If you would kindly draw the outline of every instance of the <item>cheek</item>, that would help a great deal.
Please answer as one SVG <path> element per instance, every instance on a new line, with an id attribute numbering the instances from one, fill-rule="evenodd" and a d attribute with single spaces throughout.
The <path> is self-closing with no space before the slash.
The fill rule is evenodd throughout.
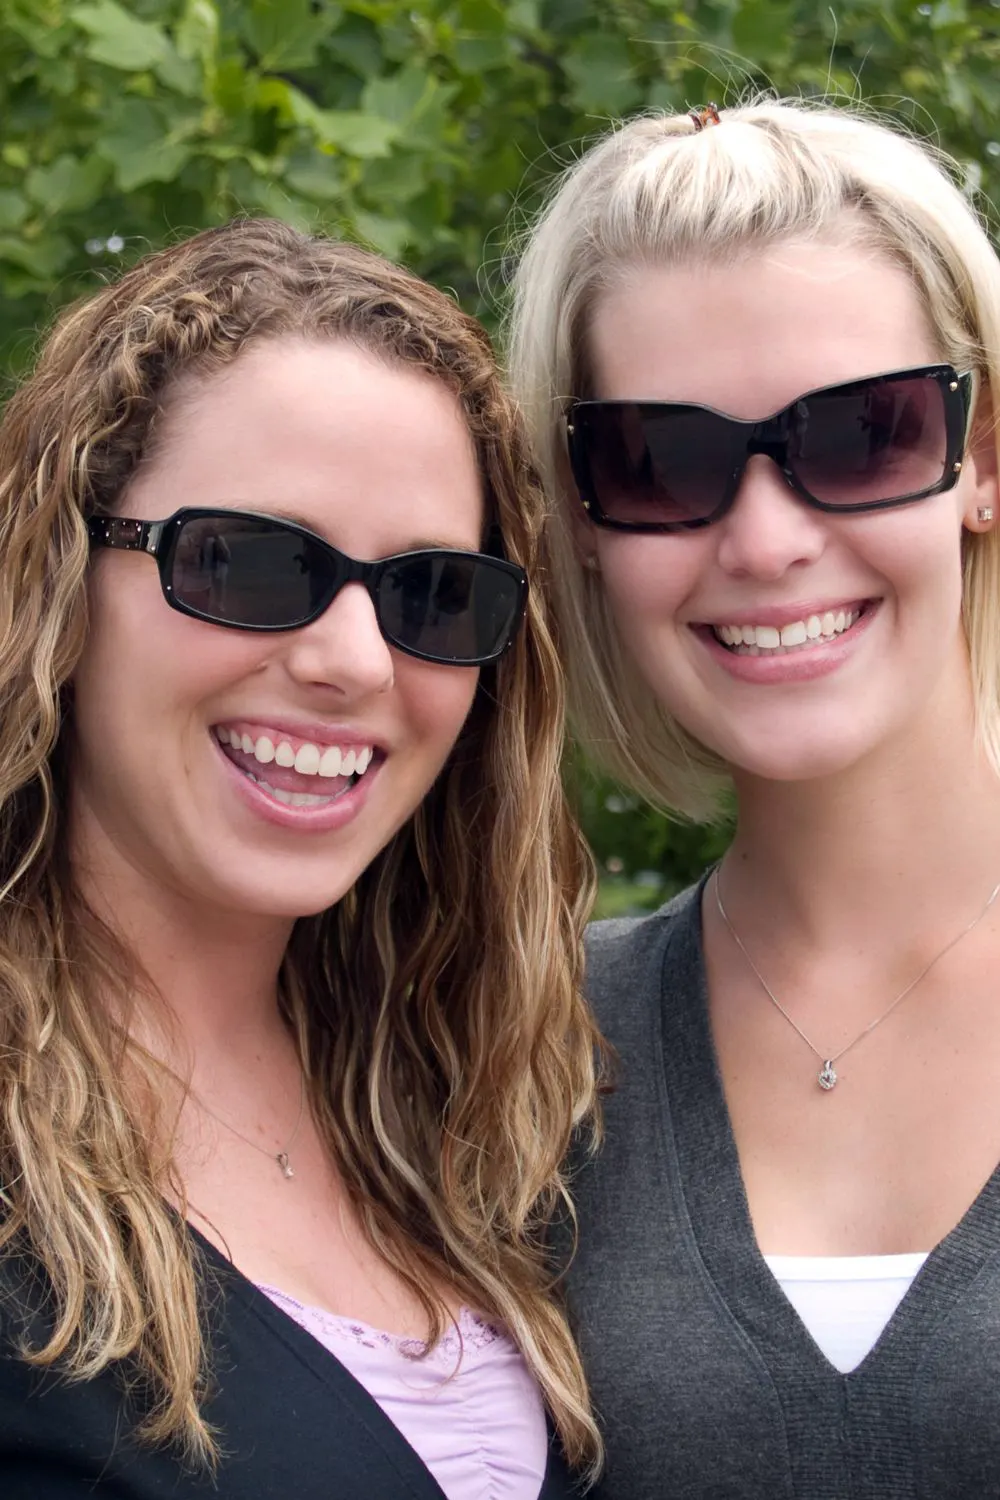
<path id="1" fill-rule="evenodd" d="M 196 621 L 168 608 L 159 592 L 125 577 L 120 588 L 111 589 L 103 578 L 91 589 L 89 635 L 74 676 L 75 715 L 78 741 L 109 739 L 116 731 L 132 744 L 155 740 L 162 755 L 169 752 L 168 735 L 175 737 L 186 712 L 196 712 L 202 701 L 253 673 L 263 660 L 267 649 L 254 637 Z"/>
<path id="2" fill-rule="evenodd" d="M 664 631 L 679 628 L 685 603 L 689 598 L 705 565 L 700 537 L 612 536 L 605 542 L 603 537 L 598 549 L 602 586 L 619 635 L 634 652 L 640 653 L 644 642 L 661 636 Z"/>
<path id="3" fill-rule="evenodd" d="M 420 662 L 414 658 L 408 658 L 403 662 L 396 661 L 395 684 L 411 745 L 425 749 L 429 758 L 443 761 L 457 739 L 474 700 L 479 678 L 478 668 L 458 668 Z"/>

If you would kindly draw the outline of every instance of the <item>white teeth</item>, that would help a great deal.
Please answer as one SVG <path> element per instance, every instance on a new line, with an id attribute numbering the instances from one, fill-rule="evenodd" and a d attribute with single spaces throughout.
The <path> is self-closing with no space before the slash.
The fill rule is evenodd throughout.
<path id="1" fill-rule="evenodd" d="M 812 615 L 805 620 L 789 622 L 779 629 L 769 625 L 721 625 L 713 627 L 715 635 L 725 645 L 742 650 L 743 654 L 758 655 L 779 649 L 794 649 L 823 638 L 829 639 L 850 629 L 860 616 L 861 610 L 842 610 L 835 612 L 826 612 L 822 616 Z"/>
<path id="2" fill-rule="evenodd" d="M 317 774 L 319 769 L 321 754 L 317 746 L 309 742 L 305 742 L 295 755 L 294 766 L 296 771 L 300 774 L 313 776 Z"/>
<path id="3" fill-rule="evenodd" d="M 299 775 L 318 776 L 330 779 L 364 774 L 373 761 L 374 752 L 371 746 L 351 747 L 345 750 L 335 745 L 322 748 L 311 742 L 303 742 L 296 753 L 287 739 L 276 741 L 264 733 L 254 741 L 249 734 L 228 729 L 224 726 L 216 726 L 214 732 L 219 742 L 224 745 L 230 745 L 246 754 L 251 755 L 262 765 L 273 763 L 282 768 L 294 769 Z"/>
<path id="4" fill-rule="evenodd" d="M 260 786 L 272 797 L 284 805 L 300 807 L 326 805 L 337 800 L 337 796 L 322 796 L 310 794 L 292 792 L 273 786 L 262 778 L 258 778 L 250 775 L 250 779 Z"/>
<path id="5" fill-rule="evenodd" d="M 341 764 L 342 758 L 340 748 L 332 745 L 325 750 L 319 762 L 318 773 L 321 777 L 329 778 L 338 777 L 341 773 Z"/>

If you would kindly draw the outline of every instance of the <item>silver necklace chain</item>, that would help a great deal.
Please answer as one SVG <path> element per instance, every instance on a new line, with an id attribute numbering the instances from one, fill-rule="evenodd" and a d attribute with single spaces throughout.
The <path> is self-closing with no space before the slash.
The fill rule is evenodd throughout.
<path id="1" fill-rule="evenodd" d="M 276 1163 L 286 1179 L 294 1179 L 295 1173 L 290 1163 L 290 1153 L 298 1136 L 305 1113 L 306 1091 L 304 1074 L 300 1074 L 300 1098 L 299 1111 L 293 1131 L 286 1144 L 281 1150 L 274 1152 L 253 1140 L 213 1110 L 197 1094 L 191 1094 L 198 1105 L 204 1112 L 239 1139 Z"/>
<path id="2" fill-rule="evenodd" d="M 985 916 L 1000 893 L 1000 883 L 995 887 L 978 915 L 942 948 L 905 988 L 895 997 L 888 1007 L 842 1048 L 828 1056 L 815 1045 L 778 999 L 757 967 L 731 921 L 722 902 L 720 883 L 720 866 L 714 870 L 714 888 L 717 907 L 722 920 L 757 980 L 775 1007 L 822 1063 L 822 1067 L 817 1077 L 820 1087 L 826 1091 L 831 1091 L 839 1080 L 834 1064 L 863 1040 L 887 1019 L 938 963 L 966 936 L 972 931 Z"/>

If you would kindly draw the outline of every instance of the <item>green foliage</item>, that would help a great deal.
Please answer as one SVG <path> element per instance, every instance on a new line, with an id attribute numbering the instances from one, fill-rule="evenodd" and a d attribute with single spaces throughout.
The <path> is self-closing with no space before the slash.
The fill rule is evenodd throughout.
<path id="1" fill-rule="evenodd" d="M 530 211 L 540 185 L 612 117 L 646 107 L 684 108 L 766 86 L 784 93 L 862 97 L 937 139 L 958 158 L 969 190 L 997 196 L 1000 181 L 1000 0 L 840 0 L 827 7 L 802 0 L 264 0 L 0 0 L 0 368 L 14 375 L 28 361 L 36 331 L 60 304 L 93 287 L 100 276 L 171 238 L 246 211 L 276 214 L 298 225 L 357 238 L 409 264 L 491 322 L 509 231 Z M 619 792 L 591 779 L 580 792 L 588 830 L 602 863 L 616 869 L 606 899 L 639 903 L 671 890 L 719 850 L 722 835 L 673 826 L 627 803 L 617 812 Z"/>

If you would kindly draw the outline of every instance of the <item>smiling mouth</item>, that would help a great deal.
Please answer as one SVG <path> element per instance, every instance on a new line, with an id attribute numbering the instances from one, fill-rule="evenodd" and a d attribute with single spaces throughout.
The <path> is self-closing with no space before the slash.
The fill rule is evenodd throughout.
<path id="1" fill-rule="evenodd" d="M 273 800 L 289 807 L 326 807 L 339 800 L 356 785 L 368 771 L 385 757 L 372 745 L 352 746 L 320 745 L 307 741 L 293 742 L 279 734 L 254 736 L 217 724 L 212 732 L 226 758 Z"/>
<path id="2" fill-rule="evenodd" d="M 872 606 L 869 600 L 846 608 L 808 616 L 801 620 L 787 622 L 780 627 L 772 625 L 734 624 L 711 625 L 707 627 L 716 641 L 734 655 L 751 656 L 775 656 L 803 651 L 826 644 L 850 631 Z"/>

